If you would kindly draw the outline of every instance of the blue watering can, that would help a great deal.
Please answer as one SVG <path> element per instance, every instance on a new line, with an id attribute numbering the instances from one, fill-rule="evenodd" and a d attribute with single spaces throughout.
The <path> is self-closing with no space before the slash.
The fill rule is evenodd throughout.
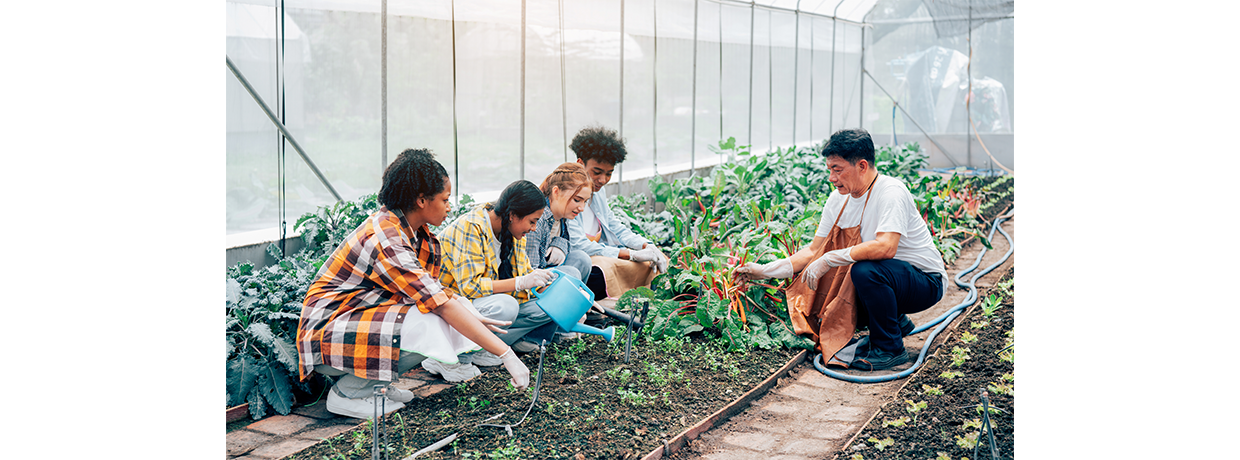
<path id="1" fill-rule="evenodd" d="M 603 330 L 577 322 L 587 313 L 593 303 L 594 293 L 577 277 L 570 276 L 557 269 L 550 269 L 557 274 L 555 281 L 544 287 L 540 293 L 538 289 L 531 290 L 535 298 L 535 303 L 562 329 L 567 331 L 593 334 L 603 336 L 607 341 L 611 341 L 614 334 L 614 326 L 610 326 Z"/>

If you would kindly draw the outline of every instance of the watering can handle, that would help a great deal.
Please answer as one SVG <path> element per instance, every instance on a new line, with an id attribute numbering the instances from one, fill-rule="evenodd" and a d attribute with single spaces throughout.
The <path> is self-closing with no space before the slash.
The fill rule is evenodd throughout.
<path id="1" fill-rule="evenodd" d="M 545 285 L 537 288 L 529 289 L 535 298 L 539 298 L 539 294 L 544 290 L 552 284 L 550 283 Z M 563 276 L 567 276 L 567 274 L 556 268 L 553 268 L 548 270 L 555 273 L 556 273 L 557 278 Z"/>

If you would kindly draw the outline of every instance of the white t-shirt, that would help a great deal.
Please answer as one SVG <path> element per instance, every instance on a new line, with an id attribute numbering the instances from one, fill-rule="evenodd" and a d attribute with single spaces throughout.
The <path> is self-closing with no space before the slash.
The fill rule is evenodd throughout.
<path id="1" fill-rule="evenodd" d="M 935 246 L 927 226 L 918 212 L 912 196 L 903 182 L 893 177 L 879 175 L 871 190 L 868 205 L 865 194 L 858 198 L 836 192 L 831 194 L 824 206 L 816 236 L 827 237 L 842 206 L 848 202 L 838 223 L 841 228 L 855 227 L 861 222 L 861 237 L 863 242 L 875 240 L 877 232 L 895 232 L 901 235 L 894 259 L 905 261 L 926 273 L 940 273 L 946 281 L 947 275 L 941 254 Z M 863 210 L 865 206 L 863 223 Z"/>

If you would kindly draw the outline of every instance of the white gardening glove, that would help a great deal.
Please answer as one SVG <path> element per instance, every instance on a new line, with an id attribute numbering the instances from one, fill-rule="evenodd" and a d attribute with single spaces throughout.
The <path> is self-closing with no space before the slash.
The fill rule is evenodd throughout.
<path id="1" fill-rule="evenodd" d="M 776 261 L 765 264 L 760 264 L 751 262 L 744 265 L 734 271 L 733 277 L 736 282 L 744 282 L 756 279 L 764 279 L 773 278 L 780 279 L 791 278 L 794 274 L 792 265 L 789 259 L 781 259 Z"/>
<path id="2" fill-rule="evenodd" d="M 543 269 L 534 269 L 531 273 L 515 278 L 516 285 L 515 288 L 518 291 L 544 286 L 550 283 L 554 278 L 554 273 L 549 270 Z"/>
<path id="3" fill-rule="evenodd" d="M 656 268 L 657 273 L 666 273 L 669 262 L 669 258 L 656 246 L 652 244 L 646 246 L 647 249 L 653 249 L 657 252 L 658 258 L 655 262 Z"/>
<path id="4" fill-rule="evenodd" d="M 851 264 L 855 262 L 850 255 L 851 247 L 849 247 L 828 252 L 810 264 L 803 270 L 802 275 L 804 282 L 811 287 L 816 287 L 819 279 L 823 275 L 831 268 Z"/>
<path id="5" fill-rule="evenodd" d="M 529 370 L 517 356 L 511 347 L 507 351 L 499 357 L 502 361 L 504 367 L 510 373 L 512 384 L 519 390 L 523 390 L 528 387 L 529 383 L 530 374 Z"/>
<path id="6" fill-rule="evenodd" d="M 551 246 L 553 247 L 549 247 L 546 255 L 546 259 L 549 266 L 557 266 L 562 264 L 565 260 L 566 256 L 562 250 L 557 247 Z"/>
<path id="7" fill-rule="evenodd" d="M 638 250 L 629 250 L 629 260 L 636 262 L 656 262 L 661 254 L 657 249 L 651 246 Z"/>

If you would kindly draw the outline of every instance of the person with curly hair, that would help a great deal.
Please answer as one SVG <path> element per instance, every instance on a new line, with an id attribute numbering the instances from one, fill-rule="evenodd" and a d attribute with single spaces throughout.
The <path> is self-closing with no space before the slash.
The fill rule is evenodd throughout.
<path id="1" fill-rule="evenodd" d="M 576 133 L 570 145 L 592 182 L 593 194 L 586 208 L 568 223 L 571 247 L 579 248 L 591 257 L 592 268 L 586 284 L 595 293 L 595 300 L 611 297 L 618 297 L 630 289 L 641 286 L 648 286 L 657 272 L 666 272 L 669 259 L 654 243 L 635 233 L 624 223 L 615 218 L 607 203 L 607 196 L 603 187 L 609 182 L 616 166 L 624 161 L 627 154 L 624 143 L 616 131 L 599 126 L 589 126 Z"/>
<path id="2" fill-rule="evenodd" d="M 345 238 L 320 269 L 304 300 L 296 337 L 300 379 L 304 381 L 314 372 L 336 379 L 325 402 L 328 412 L 356 418 L 372 418 L 376 397 L 383 397 L 386 412 L 396 411 L 414 398 L 413 392 L 388 385 L 416 365 L 430 361 L 456 363 L 458 355 L 480 348 L 500 357 L 517 388 L 527 387 L 530 373 L 511 348 L 494 334 L 510 323 L 481 316 L 471 303 L 440 281 L 442 256 L 440 242 L 428 228 L 442 224 L 449 211 L 451 184 L 445 169 L 427 149 L 408 149 L 401 153 L 385 170 L 377 200 L 382 206 Z M 376 385 L 388 386 L 384 395 L 375 397 L 372 391 Z"/>
<path id="3" fill-rule="evenodd" d="M 527 256 L 525 236 L 534 230 L 548 203 L 546 198 L 536 185 L 526 180 L 519 180 L 506 187 L 496 201 L 474 208 L 443 228 L 440 236 L 444 244 L 444 284 L 470 299 L 483 315 L 495 319 L 512 322 L 501 339 L 519 352 L 525 353 L 538 349 L 533 340 L 552 339 L 556 326 L 545 312 L 532 301 L 529 290 L 549 283 L 555 277 L 550 270 L 533 268 Z M 423 367 L 450 382 L 464 381 L 482 373 L 476 366 L 499 366 L 503 360 L 486 351 L 462 354 L 459 365 L 424 361 Z"/>

